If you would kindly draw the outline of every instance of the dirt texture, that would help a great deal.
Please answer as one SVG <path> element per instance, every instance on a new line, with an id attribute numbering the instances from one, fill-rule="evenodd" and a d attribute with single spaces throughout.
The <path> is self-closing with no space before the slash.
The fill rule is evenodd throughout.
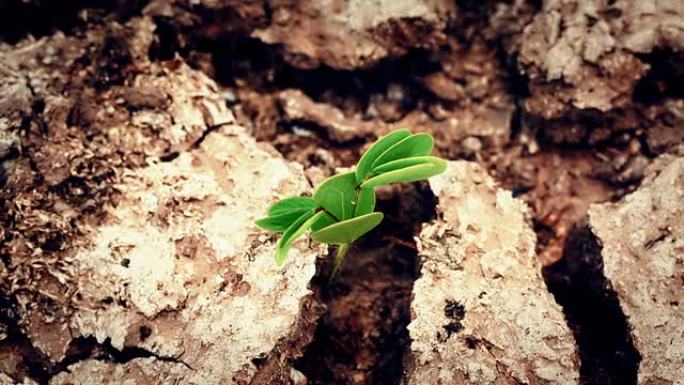
<path id="1" fill-rule="evenodd" d="M 509 50 L 517 53 L 519 68 L 529 79 L 531 96 L 524 104 L 531 113 L 548 118 L 558 117 L 573 109 L 594 109 L 605 111 L 628 106 L 632 101 L 632 95 L 637 83 L 650 67 L 637 56 L 665 47 L 678 51 L 684 48 L 684 5 L 678 1 L 638 2 L 628 1 L 614 1 L 608 2 L 589 0 L 561 1 L 544 1 L 540 10 L 518 36 L 511 40 Z"/>
<path id="2" fill-rule="evenodd" d="M 425 225 L 418 238 L 419 255 L 422 261 L 421 277 L 415 282 L 411 307 L 413 316 L 409 327 L 411 341 L 411 366 L 406 384 L 516 384 L 535 383 L 576 384 L 578 379 L 578 361 L 574 339 L 564 320 L 563 313 L 546 289 L 535 254 L 535 236 L 529 221 L 529 210 L 522 201 L 512 198 L 510 192 L 500 189 L 483 168 L 472 162 L 450 162 L 446 173 L 431 179 L 430 184 L 439 201 L 437 208 L 440 219 Z"/>
<path id="3" fill-rule="evenodd" d="M 591 206 L 590 215 L 591 225 L 603 244 L 603 256 L 605 263 L 605 273 L 612 283 L 630 325 L 635 344 L 643 356 L 639 368 L 639 384 L 684 384 L 684 310 L 682 306 L 684 295 L 684 204 L 684 157 L 665 156 L 657 159 L 647 172 L 647 177 L 638 189 L 617 202 Z"/>
<path id="4" fill-rule="evenodd" d="M 77 252 L 73 259 L 77 267 L 79 286 L 84 298 L 73 305 L 80 309 L 71 316 L 70 333 L 76 336 L 94 336 L 99 343 L 107 341 L 118 351 L 130 346 L 141 347 L 160 357 L 172 357 L 179 361 L 173 364 L 133 360 L 125 365 L 139 369 L 119 369 L 109 373 L 116 365 L 90 361 L 94 367 L 82 362 L 79 370 L 101 373 L 112 384 L 134 379 L 137 370 L 149 373 L 138 381 L 161 384 L 179 381 L 190 384 L 215 383 L 249 383 L 257 369 L 251 360 L 265 357 L 280 340 L 294 333 L 302 299 L 308 294 L 307 285 L 314 272 L 315 250 L 291 253 L 291 259 L 283 270 L 273 264 L 274 240 L 260 233 L 253 223 L 259 216 L 261 208 L 276 197 L 304 192 L 308 186 L 300 170 L 298 176 L 280 159 L 260 149 L 237 128 L 224 128 L 207 136 L 197 150 L 182 153 L 173 161 L 154 165 L 124 176 L 120 189 L 123 193 L 118 208 L 110 211 L 111 219 L 103 221 L 93 232 L 90 246 Z M 50 383 L 63 384 L 84 381 L 78 374 L 73 375 L 56 376 Z M 115 302 L 106 307 L 106 298 L 113 298 Z M 93 378 L 90 383 L 102 383 Z"/>
<path id="5" fill-rule="evenodd" d="M 367 66 L 387 57 L 404 55 L 410 48 L 434 48 L 444 41 L 447 24 L 455 11 L 452 2 L 440 0 L 405 1 L 383 0 L 373 3 L 373 13 L 368 12 L 366 1 L 347 0 L 340 2 L 314 1 L 303 3 L 283 1 L 269 2 L 272 22 L 267 28 L 256 30 L 253 35 L 266 43 L 283 45 L 286 59 L 295 66 L 306 68 L 314 67 L 322 63 L 338 69 L 352 69 Z"/>
<path id="6" fill-rule="evenodd" d="M 3 67 L 11 74 L 2 78 L 3 138 L 7 138 L 3 168 L 2 297 L 13 306 L 3 313 L 4 332 L 0 350 L 2 372 L 18 380 L 30 375 L 53 384 L 80 383 L 242 383 L 289 382 L 288 363 L 301 348 L 296 341 L 306 340 L 317 311 L 306 288 L 315 271 L 315 256 L 322 251 L 299 242 L 282 270 L 273 263 L 275 239 L 257 230 L 254 222 L 276 198 L 304 193 L 311 189 L 300 166 L 287 164 L 271 147 L 259 145 L 237 125 L 212 80 L 177 60 L 158 65 L 148 61 L 147 51 L 152 39 L 152 24 L 146 19 L 135 19 L 124 26 L 113 23 L 73 38 L 58 34 L 36 41 L 28 41 L 3 52 Z M 35 367 L 28 356 L 42 356 L 42 366 Z"/>
<path id="7" fill-rule="evenodd" d="M 338 69 L 353 69 L 370 66 L 385 58 L 401 56 L 412 48 L 434 49 L 446 40 L 446 30 L 450 20 L 454 18 L 455 8 L 452 3 L 444 0 L 398 1 L 382 0 L 369 4 L 363 1 L 349 0 L 335 2 L 315 0 L 303 2 L 275 0 L 243 3 L 227 1 L 204 0 L 200 1 L 176 0 L 172 1 L 155 1 L 147 8 L 151 15 L 177 15 L 179 10 L 186 10 L 185 24 L 197 24 L 198 17 L 209 15 L 211 26 L 203 25 L 204 34 L 214 37 L 219 34 L 239 28 L 265 43 L 280 46 L 283 58 L 289 63 L 299 68 L 313 68 L 322 64 Z M 370 5 L 374 12 L 368 12 Z"/>
<path id="8" fill-rule="evenodd" d="M 458 19 L 449 11 L 449 27 L 436 45 L 417 46 L 409 50 L 402 48 L 407 39 L 386 40 L 380 30 L 371 30 L 373 40 L 396 54 L 371 65 L 358 63 L 353 67 L 342 69 L 328 63 L 313 66 L 293 64 L 277 45 L 268 45 L 253 36 L 255 32 L 276 24 L 276 17 L 256 16 L 258 7 L 225 3 L 201 2 L 193 7 L 184 7 L 178 2 L 156 1 L 145 9 L 160 25 L 158 50 L 170 58 L 177 52 L 224 83 L 239 123 L 250 129 L 258 139 L 274 142 L 276 146 L 303 147 L 291 158 L 307 166 L 326 162 L 320 157 L 321 147 L 345 147 L 355 150 L 351 157 L 342 153 L 342 162 L 325 167 L 350 166 L 357 159 L 359 146 L 370 142 L 380 135 L 398 127 L 410 127 L 435 134 L 440 151 L 453 157 L 474 157 L 486 148 L 499 148 L 509 140 L 511 119 L 515 108 L 513 98 L 505 92 L 507 87 L 504 68 L 498 60 L 496 51 L 488 47 L 489 41 L 478 35 L 479 24 L 463 25 L 463 39 L 449 35 Z M 374 17 L 412 8 L 401 2 L 364 4 L 362 10 L 348 2 L 338 4 Z M 330 47 L 324 40 L 301 45 L 314 47 L 312 59 L 324 56 Z M 320 15 L 306 8 L 317 6 L 316 2 L 301 2 L 288 14 Z M 414 3 L 414 9 L 453 8 L 453 4 Z M 244 16 L 233 23 L 221 23 L 229 14 Z M 308 133 L 309 137 L 322 137 L 325 142 L 310 146 L 315 139 L 300 138 Z M 275 15 L 280 7 L 269 3 L 268 9 Z M 370 20 L 368 16 L 355 18 L 354 23 Z M 345 49 L 351 49 L 355 44 L 345 44 Z M 350 39 L 358 37 L 352 34 L 344 36 Z M 290 149 L 282 148 L 287 157 Z M 405 32 L 413 37 L 410 27 Z M 293 27 L 288 35 L 299 28 Z M 319 20 L 317 26 L 326 25 Z M 346 52 L 343 48 L 334 52 Z"/>
<path id="9" fill-rule="evenodd" d="M 1 373 L 0 374 L 0 384 L 3 385 L 36 385 L 36 382 L 33 381 L 27 378 L 26 378 L 22 381 L 18 382 L 14 380 L 10 377 L 5 374 Z"/>
<path id="10" fill-rule="evenodd" d="M 681 364 L 681 283 L 677 285 L 677 229 L 680 157 L 684 154 L 684 11 L 681 0 L 403 1 L 64 0 L 7 0 L 0 3 L 0 384 L 122 383 L 384 384 L 411 383 L 580 383 L 584 385 L 677 383 Z M 298 243 L 282 271 L 271 263 L 275 238 L 251 224 L 275 199 L 310 192 L 312 187 L 342 167 L 351 167 L 376 138 L 400 126 L 435 136 L 435 154 L 453 160 L 451 173 L 432 183 L 441 205 L 426 182 L 380 189 L 377 208 L 385 214 L 384 224 L 355 244 L 335 280 L 328 282 L 331 266 L 324 249 L 305 240 Z M 655 209 L 640 206 L 650 199 Z"/>

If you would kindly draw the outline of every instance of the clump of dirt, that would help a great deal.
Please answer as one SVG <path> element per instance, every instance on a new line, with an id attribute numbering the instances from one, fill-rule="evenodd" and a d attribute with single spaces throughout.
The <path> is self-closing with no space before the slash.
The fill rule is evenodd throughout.
<path id="1" fill-rule="evenodd" d="M 603 273 L 602 245 L 587 225 L 571 229 L 563 248 L 563 257 L 559 262 L 544 269 L 543 273 L 550 292 L 554 294 L 558 303 L 563 307 L 568 323 L 574 333 L 579 349 L 582 364 L 580 369 L 581 383 L 587 385 L 637 384 L 637 374 L 640 356 L 634 345 L 626 318 L 620 306 L 617 296 Z"/>
<path id="2" fill-rule="evenodd" d="M 634 343 L 642 356 L 638 376 L 640 384 L 660 383 L 677 383 L 684 375 L 684 355 L 669 353 L 684 347 L 683 335 L 680 331 L 684 322 L 684 312 L 680 305 L 684 292 L 684 207 L 684 159 L 681 154 L 659 156 L 648 168 L 646 177 L 637 190 L 620 200 L 592 206 L 589 215 L 591 228 L 603 244 L 602 252 L 605 276 L 611 281 L 621 307 L 627 317 Z"/>
<path id="3" fill-rule="evenodd" d="M 410 342 L 406 327 L 410 321 L 410 304 L 413 284 L 419 272 L 417 252 L 413 236 L 420 230 L 421 224 L 434 218 L 436 199 L 425 182 L 391 189 L 379 196 L 377 210 L 385 213 L 385 219 L 380 226 L 351 247 L 337 276 L 330 281 L 331 258 L 322 261 L 314 284 L 322 302 L 327 306 L 327 311 L 320 320 L 312 342 L 301 359 L 297 361 L 296 368 L 303 372 L 311 384 L 397 384 L 402 377 L 404 356 Z"/>
<path id="4" fill-rule="evenodd" d="M 424 226 L 417 241 L 422 262 L 421 277 L 414 283 L 414 297 L 411 307 L 414 317 L 408 327 L 412 341 L 406 384 L 527 384 L 546 383 L 576 385 L 579 377 L 579 363 L 576 344 L 570 329 L 565 325 L 562 309 L 546 289 L 535 252 L 536 238 L 528 219 L 529 211 L 526 204 L 501 188 L 481 165 L 466 161 L 450 161 L 444 174 L 432 178 L 429 183 L 439 200 L 438 219 Z M 447 328 L 462 330 L 448 337 Z"/>
<path id="5" fill-rule="evenodd" d="M 258 210 L 276 194 L 300 194 L 308 185 L 300 168 L 288 166 L 278 155 L 257 145 L 234 121 L 213 81 L 180 61 L 150 62 L 147 53 L 155 25 L 147 18 L 136 18 L 123 25 L 113 22 L 93 25 L 71 37 L 59 32 L 39 41 L 25 40 L 15 46 L 0 45 L 0 70 L 9 75 L 0 77 L 0 132 L 3 181 L 0 190 L 0 295 L 14 305 L 6 311 L 0 302 L 0 371 L 19 381 L 26 377 L 45 382 L 71 381 L 61 370 L 71 363 L 85 371 L 137 366 L 139 361 L 153 361 L 168 374 L 193 382 L 193 376 L 220 382 L 236 374 L 251 380 L 256 369 L 250 360 L 253 355 L 267 355 L 278 341 L 283 342 L 272 355 L 279 378 L 289 376 L 290 343 L 305 345 L 316 314 L 301 323 L 302 330 L 289 332 L 295 320 L 311 315 L 299 300 L 307 295 L 306 286 L 314 272 L 315 251 L 311 250 L 288 270 L 294 275 L 281 277 L 288 285 L 259 288 L 249 276 L 262 277 L 269 268 L 276 282 L 289 268 L 278 269 L 270 258 L 258 256 L 259 249 L 270 256 L 270 238 L 256 235 L 252 228 Z M 175 213 L 183 220 L 183 228 L 195 236 L 206 229 L 224 228 L 223 224 L 200 225 L 189 231 L 188 209 L 180 205 L 187 203 L 230 221 L 231 229 L 218 235 L 229 248 L 218 251 L 198 246 L 184 247 L 187 234 L 158 236 L 159 232 L 174 231 Z M 70 349 L 75 338 L 93 335 L 124 353 L 127 361 L 100 361 L 96 352 L 80 354 Z M 235 329 L 214 329 L 225 341 L 213 347 L 229 350 L 214 353 L 204 343 L 209 331 L 189 324 L 215 324 L 211 317 L 226 320 L 223 314 L 241 318 Z M 267 316 L 264 309 L 275 312 L 281 320 L 261 328 L 256 342 L 240 335 L 240 330 L 250 333 L 248 314 Z M 139 259 L 128 254 L 162 239 L 167 243 Z M 151 236 L 155 241 L 108 241 L 106 236 Z M 145 266 L 154 263 L 154 273 L 165 272 L 171 284 L 159 284 Z M 219 213 L 230 205 L 244 208 L 245 218 Z M 204 311 L 192 309 L 195 298 L 213 298 L 211 305 L 197 303 Z M 202 345 L 202 356 L 190 353 L 194 349 L 169 342 Z M 169 362 L 187 352 L 200 361 Z M 293 293 L 293 297 L 269 300 L 269 293 Z M 241 308 L 258 310 L 235 312 L 221 297 Z M 131 371 L 122 370 L 113 382 L 124 381 Z M 132 213 L 138 213 L 147 230 L 141 230 Z M 197 196 L 168 197 L 170 191 Z M 270 302 L 268 306 L 251 304 L 251 299 Z M 134 288 L 137 278 L 150 289 Z M 209 220 L 209 214 L 197 214 L 192 219 Z M 154 202 L 143 210 L 135 206 L 142 202 Z M 192 312 L 192 317 L 177 316 L 180 311 Z M 272 173 L 257 172 L 256 168 L 265 166 Z M 184 273 L 208 276 L 180 278 Z M 109 225 L 129 227 L 114 231 Z M 182 333 L 181 339 L 165 333 Z M 107 250 L 100 254 L 99 241 Z M 138 193 L 155 198 L 143 200 Z M 194 338 L 190 329 L 202 333 Z M 216 158 L 224 150 L 227 157 Z"/>

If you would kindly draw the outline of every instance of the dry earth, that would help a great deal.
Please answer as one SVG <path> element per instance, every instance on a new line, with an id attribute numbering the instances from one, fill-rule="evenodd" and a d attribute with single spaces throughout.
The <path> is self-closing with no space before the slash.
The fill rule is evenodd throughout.
<path id="1" fill-rule="evenodd" d="M 384 1 L 78 0 L 9 0 L 0 2 L 0 384 L 435 384 L 682 384 L 684 362 L 682 250 L 684 123 L 684 3 L 674 0 Z M 303 239 L 283 269 L 271 261 L 275 238 L 258 230 L 253 223 L 271 202 L 284 196 L 310 193 L 312 186 L 341 167 L 352 166 L 375 138 L 400 126 L 431 133 L 436 138 L 436 153 L 451 160 L 449 172 L 429 182 L 382 189 L 377 206 L 387 215 L 382 225 L 356 244 L 337 278 L 328 283 L 331 268 L 326 249 Z"/>

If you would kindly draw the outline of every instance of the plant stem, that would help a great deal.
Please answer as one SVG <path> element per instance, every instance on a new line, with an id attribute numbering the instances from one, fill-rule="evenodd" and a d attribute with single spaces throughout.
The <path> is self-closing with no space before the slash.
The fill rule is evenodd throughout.
<path id="1" fill-rule="evenodd" d="M 330 277 L 331 281 L 336 274 L 350 245 L 349 243 L 346 243 L 338 245 L 337 251 L 334 259 L 333 266 L 333 270 Z"/>

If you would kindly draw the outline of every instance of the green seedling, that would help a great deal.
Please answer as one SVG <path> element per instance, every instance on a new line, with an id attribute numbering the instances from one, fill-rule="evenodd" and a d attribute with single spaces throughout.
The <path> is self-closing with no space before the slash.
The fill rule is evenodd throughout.
<path id="1" fill-rule="evenodd" d="M 350 244 L 377 226 L 383 220 L 383 214 L 374 210 L 376 201 L 375 188 L 382 185 L 423 180 L 441 173 L 446 169 L 446 163 L 443 159 L 429 155 L 434 147 L 434 140 L 429 134 L 411 134 L 409 130 L 402 129 L 393 132 L 377 140 L 362 156 L 354 171 L 335 175 L 325 180 L 316 188 L 312 197 L 294 197 L 281 200 L 271 206 L 266 217 L 255 222 L 261 228 L 269 231 L 283 233 L 278 243 L 275 257 L 277 265 L 282 265 L 287 256 L 291 243 L 307 231 L 312 230 L 312 240 L 338 247 L 333 266 L 333 275 L 337 271 Z"/>

